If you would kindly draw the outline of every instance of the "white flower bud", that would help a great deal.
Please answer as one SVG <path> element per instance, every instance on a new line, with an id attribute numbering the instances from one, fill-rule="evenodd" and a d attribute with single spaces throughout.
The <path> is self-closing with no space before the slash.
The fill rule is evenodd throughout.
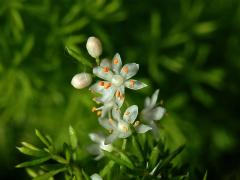
<path id="1" fill-rule="evenodd" d="M 89 54 L 94 58 L 98 58 L 102 53 L 102 47 L 101 43 L 99 39 L 95 37 L 89 37 L 87 41 L 86 47 Z"/>
<path id="2" fill-rule="evenodd" d="M 92 81 L 92 78 L 90 74 L 86 73 L 80 73 L 78 74 L 77 74 L 72 78 L 71 83 L 73 87 L 77 89 L 81 89 L 86 87 L 90 85 Z"/>

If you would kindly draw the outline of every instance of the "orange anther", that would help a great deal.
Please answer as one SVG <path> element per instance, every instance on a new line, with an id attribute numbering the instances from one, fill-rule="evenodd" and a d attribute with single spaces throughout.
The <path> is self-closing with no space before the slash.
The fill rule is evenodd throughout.
<path id="1" fill-rule="evenodd" d="M 96 102 L 97 104 L 101 104 L 100 103 L 95 96 L 94 98 L 91 99 Z"/>
<path id="2" fill-rule="evenodd" d="M 110 87 L 111 87 L 111 83 L 109 81 L 108 83 L 104 83 L 104 88 L 107 89 Z"/>
<path id="3" fill-rule="evenodd" d="M 96 107 L 93 107 L 92 110 L 92 112 L 96 112 L 97 111 Z"/>
<path id="4" fill-rule="evenodd" d="M 125 67 L 124 66 L 122 70 L 124 71 L 122 72 L 128 73 L 128 67 L 126 66 Z"/>
<path id="5" fill-rule="evenodd" d="M 119 100 L 123 100 L 124 99 L 124 95 L 121 94 L 119 98 L 121 99 Z"/>
<path id="6" fill-rule="evenodd" d="M 97 114 L 97 116 L 101 116 L 102 115 L 102 111 L 98 111 Z"/>
<path id="7" fill-rule="evenodd" d="M 137 121 L 134 123 L 134 127 L 135 127 L 139 126 L 140 122 L 141 121 Z"/>
<path id="8" fill-rule="evenodd" d="M 106 72 L 104 73 L 109 72 L 109 67 L 103 67 L 103 72 Z"/>
<path id="9" fill-rule="evenodd" d="M 116 91 L 116 95 L 115 93 L 116 97 L 121 97 L 121 95 L 120 91 Z"/>
<path id="10" fill-rule="evenodd" d="M 119 61 L 116 57 L 113 62 L 115 63 L 113 64 L 118 64 Z"/>
<path id="11" fill-rule="evenodd" d="M 130 85 L 133 89 L 135 82 L 134 80 L 130 80 Z"/>
<path id="12" fill-rule="evenodd" d="M 129 115 L 131 113 L 129 111 L 125 113 L 125 115 Z"/>
<path id="13" fill-rule="evenodd" d="M 102 81 L 101 80 L 98 84 L 100 85 L 98 86 L 104 86 L 104 82 Z"/>

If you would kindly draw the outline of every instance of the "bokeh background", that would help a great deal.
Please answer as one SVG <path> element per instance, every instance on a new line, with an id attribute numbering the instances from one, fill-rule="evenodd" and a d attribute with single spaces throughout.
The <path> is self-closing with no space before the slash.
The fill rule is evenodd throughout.
<path id="1" fill-rule="evenodd" d="M 187 145 L 179 160 L 179 164 L 186 164 L 190 166 L 190 175 L 200 180 L 207 169 L 209 179 L 240 179 L 240 115 L 239 111 L 240 85 L 240 1 L 236 0 L 133 0 L 126 1 L 122 0 L 43 0 L 39 1 L 21 0 L 0 0 L 0 174 L 1 179 L 28 179 L 24 169 L 14 169 L 15 165 L 26 159 L 15 148 L 22 140 L 38 144 L 34 135 L 34 129 L 37 128 L 51 135 L 60 149 L 62 143 L 68 140 L 66 135 L 70 124 L 76 129 L 83 147 L 89 143 L 88 133 L 100 129 L 95 116 L 91 111 L 93 104 L 91 94 L 86 90 L 75 90 L 70 84 L 72 76 L 79 72 L 89 70 L 66 53 L 66 44 L 80 49 L 87 60 L 94 61 L 86 53 L 85 44 L 88 37 L 93 35 L 99 37 L 103 43 L 104 53 L 102 57 L 112 58 L 116 51 L 120 53 L 124 62 L 136 62 L 140 64 L 140 69 L 137 78 L 148 83 L 149 87 L 137 92 L 128 91 L 127 97 L 133 103 L 143 104 L 142 99 L 146 96 L 152 94 L 156 88 L 160 88 L 160 95 L 169 114 L 161 122 L 161 135 L 165 137 L 167 145 L 171 150 L 182 144 Z"/>

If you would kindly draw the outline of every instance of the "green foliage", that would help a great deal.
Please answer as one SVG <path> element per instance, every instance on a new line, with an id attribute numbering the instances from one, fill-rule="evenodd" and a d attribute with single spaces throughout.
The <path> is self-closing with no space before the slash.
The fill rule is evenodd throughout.
<path id="1" fill-rule="evenodd" d="M 43 135 L 40 131 L 36 130 L 35 133 L 39 139 L 46 147 L 36 147 L 28 143 L 27 144 L 23 142 L 23 147 L 17 149 L 22 153 L 33 157 L 34 159 L 17 165 L 16 167 L 19 168 L 28 167 L 27 171 L 30 176 L 34 179 L 38 180 L 42 179 L 48 179 L 60 173 L 64 173 L 64 177 L 68 180 L 71 176 L 71 179 L 77 178 L 75 179 L 81 179 L 81 174 L 75 163 L 76 162 L 77 140 L 76 134 L 74 129 L 70 125 L 69 129 L 69 133 L 70 145 L 65 143 L 63 146 L 63 153 L 61 154 L 57 152 L 55 146 L 47 135 Z M 32 167 L 32 169 L 28 169 Z"/>
<path id="2" fill-rule="evenodd" d="M 84 161 L 81 157 L 76 158 L 75 153 L 79 150 L 77 145 L 78 139 L 74 129 L 70 125 L 69 130 L 69 141 L 70 145 L 64 142 L 63 148 L 60 153 L 57 152 L 53 143 L 49 142 L 47 136 L 36 130 L 35 134 L 45 146 L 43 147 L 37 147 L 28 143 L 22 142 L 23 146 L 17 149 L 22 153 L 33 157 L 34 159 L 17 165 L 16 168 L 27 168 L 27 172 L 34 180 L 47 179 L 51 178 L 60 173 L 66 179 L 89 179 L 89 175 L 85 174 L 87 172 L 92 174 L 98 172 L 103 179 L 148 179 L 188 179 L 188 174 L 185 169 L 173 165 L 172 160 L 183 150 L 183 146 L 181 146 L 171 153 L 164 145 L 164 141 L 157 141 L 153 139 L 151 135 L 147 134 L 139 135 L 136 134 L 130 138 L 122 140 L 122 143 L 115 144 L 113 152 L 104 151 L 105 160 L 95 162 L 95 166 L 99 168 L 94 168 L 92 173 L 83 162 L 86 161 L 91 161 L 92 156 L 88 156 Z M 141 151 L 140 156 L 134 152 L 136 150 Z M 137 148 L 135 145 L 135 141 L 137 141 Z"/>

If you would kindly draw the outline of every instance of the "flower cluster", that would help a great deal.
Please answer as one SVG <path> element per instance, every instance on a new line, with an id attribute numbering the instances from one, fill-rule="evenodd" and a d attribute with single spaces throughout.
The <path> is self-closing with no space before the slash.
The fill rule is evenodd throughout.
<path id="1" fill-rule="evenodd" d="M 131 63 L 123 65 L 120 55 L 116 53 L 112 60 L 104 59 L 100 61 L 99 57 L 102 52 L 101 42 L 96 37 L 90 37 L 86 45 L 89 54 L 96 59 L 97 66 L 93 68 L 92 74 L 99 78 L 101 78 L 88 88 L 94 93 L 99 95 L 93 99 L 98 104 L 102 104 L 98 107 L 93 107 L 92 111 L 97 113 L 99 117 L 98 120 L 99 124 L 104 128 L 109 131 L 110 135 L 106 137 L 102 135 L 91 133 L 90 138 L 96 143 L 88 148 L 91 153 L 96 155 L 96 159 L 100 159 L 103 155 L 103 150 L 111 152 L 113 149 L 112 143 L 119 138 L 126 138 L 135 133 L 144 133 L 151 130 L 156 137 L 158 136 L 158 129 L 155 121 L 160 120 L 165 113 L 165 109 L 157 105 L 157 101 L 159 90 L 156 91 L 150 99 L 150 97 L 146 98 L 144 108 L 139 115 L 137 105 L 133 105 L 127 108 L 122 116 L 121 108 L 125 101 L 125 88 L 133 90 L 138 90 L 147 86 L 146 84 L 132 78 L 136 75 L 139 69 L 139 65 L 135 63 Z M 89 86 L 93 80 L 90 74 L 83 72 L 74 76 L 71 83 L 75 88 L 80 89 Z"/>

